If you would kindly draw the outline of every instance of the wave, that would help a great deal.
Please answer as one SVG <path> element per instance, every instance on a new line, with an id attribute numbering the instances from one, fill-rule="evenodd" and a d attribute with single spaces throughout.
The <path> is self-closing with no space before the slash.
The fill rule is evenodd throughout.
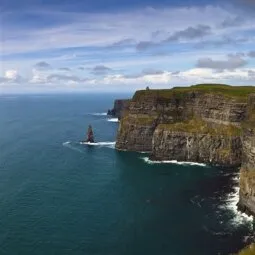
<path id="1" fill-rule="evenodd" d="M 140 159 L 143 159 L 146 163 L 151 164 L 174 164 L 186 166 L 188 165 L 195 166 L 199 166 L 206 167 L 206 164 L 203 163 L 191 162 L 172 160 L 155 161 L 149 159 L 149 157 L 143 157 Z"/>
<path id="2" fill-rule="evenodd" d="M 97 146 L 102 147 L 114 148 L 116 143 L 117 142 L 98 142 L 94 143 L 84 142 L 80 142 L 81 146 L 82 145 Z"/>
<path id="3" fill-rule="evenodd" d="M 107 113 L 93 113 L 90 115 L 99 116 L 107 116 Z"/>
<path id="4" fill-rule="evenodd" d="M 79 145 L 87 145 L 92 146 L 105 147 L 114 149 L 115 147 L 116 142 L 99 142 L 95 143 L 81 142 L 74 142 L 68 141 L 61 144 L 63 145 L 63 146 L 73 150 L 77 151 L 81 153 L 85 153 L 85 151 L 83 149 L 79 148 Z"/>
<path id="5" fill-rule="evenodd" d="M 231 211 L 234 215 L 234 218 L 229 222 L 233 225 L 238 225 L 246 223 L 250 223 L 250 227 L 252 227 L 253 220 L 253 216 L 250 216 L 246 214 L 239 211 L 237 206 L 239 199 L 239 189 L 240 191 L 239 184 L 239 178 L 240 180 L 239 174 L 238 174 L 231 179 L 235 182 L 234 187 L 234 191 L 226 196 L 223 200 L 224 201 L 224 205 L 220 206 L 221 209 L 223 209 Z"/>
<path id="6" fill-rule="evenodd" d="M 67 141 L 67 142 L 62 143 L 63 146 L 75 151 L 79 152 L 80 153 L 86 153 L 84 151 L 79 148 L 76 147 L 75 144 L 74 145 L 71 141 Z"/>
<path id="7" fill-rule="evenodd" d="M 106 120 L 109 122 L 119 122 L 118 118 L 110 118 Z"/>

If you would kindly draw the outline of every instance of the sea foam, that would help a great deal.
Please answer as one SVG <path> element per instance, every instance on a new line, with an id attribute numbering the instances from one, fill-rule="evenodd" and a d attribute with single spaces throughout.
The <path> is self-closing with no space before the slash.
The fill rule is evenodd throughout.
<path id="1" fill-rule="evenodd" d="M 96 146 L 103 147 L 114 148 L 116 143 L 117 142 L 99 142 L 93 143 L 85 142 L 81 142 L 79 143 L 83 145 Z"/>
<path id="2" fill-rule="evenodd" d="M 146 163 L 151 164 L 174 164 L 186 166 L 188 165 L 195 166 L 199 166 L 206 167 L 206 164 L 194 162 L 186 162 L 174 160 L 170 160 L 156 161 L 150 160 L 149 157 L 142 157 L 142 158 Z"/>
<path id="3" fill-rule="evenodd" d="M 230 211 L 234 214 L 234 218 L 229 222 L 234 225 L 238 225 L 246 223 L 249 223 L 252 228 L 253 216 L 249 216 L 246 214 L 238 210 L 237 204 L 239 200 L 239 189 L 240 191 L 239 184 L 239 174 L 237 174 L 237 175 L 233 177 L 234 185 L 233 190 L 234 188 L 234 191 L 226 196 L 223 200 L 224 201 L 224 205 L 220 206 L 221 209 L 226 209 Z"/>
<path id="4" fill-rule="evenodd" d="M 90 115 L 99 116 L 107 116 L 107 113 L 93 113 Z"/>
<path id="5" fill-rule="evenodd" d="M 118 118 L 108 118 L 107 121 L 110 122 L 119 122 Z"/>

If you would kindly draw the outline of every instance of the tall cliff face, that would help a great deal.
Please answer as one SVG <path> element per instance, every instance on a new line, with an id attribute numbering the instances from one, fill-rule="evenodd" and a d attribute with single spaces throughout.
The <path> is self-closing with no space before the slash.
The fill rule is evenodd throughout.
<path id="1" fill-rule="evenodd" d="M 147 152 L 152 152 L 152 139 L 155 129 L 159 123 L 174 123 L 175 121 L 185 119 L 185 116 L 182 114 L 188 114 L 183 111 L 183 105 L 179 102 L 173 98 L 174 99 L 169 102 L 162 98 L 158 98 L 150 95 L 143 97 L 143 100 L 132 100 L 129 105 L 128 111 L 125 112 L 119 127 L 117 138 L 116 148 L 120 150 L 142 151 Z"/>
<path id="2" fill-rule="evenodd" d="M 170 124 L 187 121 L 194 118 L 205 121 L 212 124 L 231 125 L 240 126 L 240 124 L 246 117 L 247 103 L 239 98 L 229 96 L 218 93 L 213 93 L 206 90 L 202 90 L 195 88 L 197 89 L 187 89 L 183 91 L 179 91 L 178 89 L 167 90 L 137 91 L 130 102 L 128 110 L 124 116 L 118 132 L 116 149 L 140 151 L 142 147 L 143 150 L 151 152 L 154 150 L 152 144 L 153 135 L 156 129 L 159 124 Z M 189 132 L 188 130 L 184 130 L 185 132 Z"/>
<path id="3" fill-rule="evenodd" d="M 241 165 L 242 155 L 242 145 L 240 136 L 238 136 L 239 131 L 240 130 L 233 126 L 224 127 L 221 131 L 215 127 L 207 127 L 207 132 L 201 132 L 201 127 L 205 129 L 206 122 L 197 120 L 193 122 L 194 128 L 192 131 L 190 122 L 187 124 L 190 126 L 185 128 L 185 124 L 180 125 L 180 123 L 176 124 L 163 124 L 158 126 L 153 134 L 152 147 L 152 158 L 158 160 L 163 160 L 174 159 L 180 161 L 184 161 L 201 162 L 213 165 L 218 165 L 228 167 L 235 167 Z"/>
<path id="4" fill-rule="evenodd" d="M 240 191 L 239 196 L 240 200 L 238 205 L 240 209 L 249 213 L 255 214 L 255 121 L 254 123 L 255 117 L 255 95 L 250 95 L 248 102 L 247 121 L 244 125 L 243 130 L 244 128 L 243 141 L 243 155 L 241 171 L 240 176 Z"/>
<path id="5" fill-rule="evenodd" d="M 237 167 L 241 166 L 240 197 L 239 208 L 253 212 L 255 215 L 255 93 L 255 87 L 233 87 L 225 85 L 198 85 L 184 88 L 175 88 L 168 90 L 151 90 L 137 91 L 131 101 L 128 108 L 124 114 L 119 127 L 117 138 L 116 148 L 120 150 L 145 151 L 151 153 L 151 159 L 156 160 L 168 160 L 193 161 L 227 167 Z"/>
<path id="6" fill-rule="evenodd" d="M 145 152 L 151 152 L 152 149 L 151 138 L 153 135 L 155 128 L 157 124 L 157 117 L 149 116 L 141 114 L 137 115 L 137 114 L 132 115 L 130 113 L 127 117 L 123 117 L 119 126 L 116 145 L 116 148 L 120 150 L 125 150 Z"/>
<path id="7" fill-rule="evenodd" d="M 226 96 L 218 94 L 204 93 L 206 94 L 201 93 L 192 101 L 187 103 L 187 107 L 192 109 L 195 116 L 199 117 L 206 121 L 215 123 L 228 125 L 229 123 L 233 124 L 238 125 L 246 118 L 246 111 L 247 103 L 239 102 L 238 99 L 225 97 Z"/>

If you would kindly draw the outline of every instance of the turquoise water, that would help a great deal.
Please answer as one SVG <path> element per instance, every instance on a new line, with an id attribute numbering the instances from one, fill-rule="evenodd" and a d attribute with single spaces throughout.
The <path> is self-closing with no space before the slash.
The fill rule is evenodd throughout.
<path id="1" fill-rule="evenodd" d="M 252 233 L 252 222 L 238 214 L 233 207 L 236 200 L 235 192 L 237 174 L 230 171 L 195 165 L 161 164 L 151 164 L 145 161 L 146 154 L 115 151 L 112 144 L 115 140 L 118 123 L 107 120 L 106 116 L 94 113 L 102 113 L 112 106 L 114 98 L 125 97 L 117 95 L 55 95 L 31 96 L 5 96 L 0 99 L 0 254 L 16 255 L 59 254 L 127 255 L 134 254 L 205 255 L 226 254 L 236 251 L 244 245 L 244 239 Z M 99 146 L 85 146 L 78 143 L 83 137 L 89 123 L 93 126 L 96 140 L 103 143 Z"/>

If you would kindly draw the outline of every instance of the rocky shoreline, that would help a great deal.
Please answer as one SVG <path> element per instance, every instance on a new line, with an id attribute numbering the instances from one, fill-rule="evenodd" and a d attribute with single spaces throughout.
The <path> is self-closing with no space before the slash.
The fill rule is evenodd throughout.
<path id="1" fill-rule="evenodd" d="M 190 161 L 220 166 L 221 167 L 241 168 L 240 181 L 240 188 L 238 208 L 243 211 L 255 216 L 255 111 L 255 87 L 242 87 L 223 85 L 215 85 L 204 84 L 187 87 L 182 87 L 165 90 L 145 90 L 137 91 L 131 100 L 116 100 L 114 106 L 115 111 L 118 112 L 116 116 L 121 119 L 117 136 L 116 149 L 150 153 L 150 159 L 158 161 L 167 160 Z"/>

